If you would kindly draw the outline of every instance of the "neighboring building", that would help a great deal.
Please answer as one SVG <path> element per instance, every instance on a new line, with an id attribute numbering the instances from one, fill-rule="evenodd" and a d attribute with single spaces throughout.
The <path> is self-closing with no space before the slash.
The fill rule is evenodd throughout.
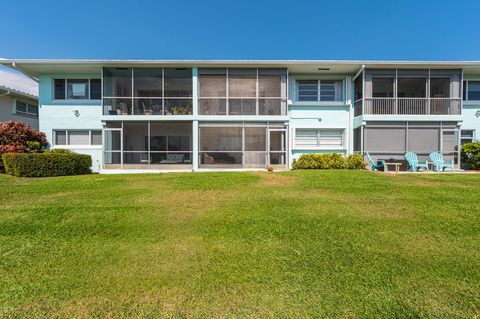
<path id="1" fill-rule="evenodd" d="M 38 111 L 38 83 L 32 79 L 17 71 L 0 65 L 0 122 L 10 120 L 23 122 L 37 129 L 39 128 Z"/>
<path id="2" fill-rule="evenodd" d="M 369 153 L 376 159 L 402 159 L 406 151 L 414 151 L 424 160 L 430 152 L 439 151 L 448 159 L 459 161 L 459 144 L 480 139 L 480 62 L 308 61 L 184 61 L 134 60 L 2 60 L 2 64 L 11 65 L 31 76 L 39 79 L 40 129 L 45 132 L 51 145 L 92 155 L 95 170 L 105 172 L 149 170 L 263 169 L 268 165 L 287 170 L 294 159 L 305 153 Z"/>

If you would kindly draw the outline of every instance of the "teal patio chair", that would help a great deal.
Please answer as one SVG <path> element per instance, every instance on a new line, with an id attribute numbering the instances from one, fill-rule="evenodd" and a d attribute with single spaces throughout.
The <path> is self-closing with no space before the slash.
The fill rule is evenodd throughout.
<path id="1" fill-rule="evenodd" d="M 434 167 L 437 172 L 444 171 L 446 167 L 447 168 L 451 168 L 453 172 L 454 168 L 454 161 L 445 162 L 441 153 L 437 152 L 432 152 L 434 153 L 430 153 L 429 156 L 432 162 Z"/>
<path id="2" fill-rule="evenodd" d="M 411 170 L 414 172 L 420 169 L 421 168 L 425 168 L 423 169 L 428 170 L 428 164 L 426 160 L 423 164 L 423 162 L 419 162 L 418 159 L 417 154 L 412 152 L 409 152 L 405 153 L 405 159 L 406 159 Z"/>
<path id="3" fill-rule="evenodd" d="M 384 168 L 385 161 L 383 160 L 378 161 L 374 161 L 368 152 L 365 153 L 371 165 L 370 169 L 373 171 L 375 170 L 379 170 Z"/>

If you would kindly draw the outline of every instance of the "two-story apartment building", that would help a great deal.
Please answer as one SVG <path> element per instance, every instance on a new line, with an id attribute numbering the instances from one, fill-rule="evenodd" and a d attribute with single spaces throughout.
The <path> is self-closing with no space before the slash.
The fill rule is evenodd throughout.
<path id="1" fill-rule="evenodd" d="M 39 129 L 38 110 L 38 85 L 36 81 L 15 70 L 1 66 L 0 67 L 0 122 L 7 121 L 21 121 L 36 129 Z"/>
<path id="2" fill-rule="evenodd" d="M 405 151 L 417 152 L 422 159 L 435 150 L 441 152 L 447 157 L 459 161 L 459 144 L 480 138 L 480 62 L 401 62 L 369 61 L 212 61 L 108 60 L 4 60 L 0 62 L 21 70 L 39 81 L 40 130 L 45 131 L 51 147 L 69 148 L 75 151 L 92 155 L 95 170 L 103 172 L 150 171 L 197 171 L 215 169 L 264 169 L 269 165 L 281 169 L 290 169 L 293 159 L 304 153 L 369 153 L 377 159 L 403 158 Z"/>

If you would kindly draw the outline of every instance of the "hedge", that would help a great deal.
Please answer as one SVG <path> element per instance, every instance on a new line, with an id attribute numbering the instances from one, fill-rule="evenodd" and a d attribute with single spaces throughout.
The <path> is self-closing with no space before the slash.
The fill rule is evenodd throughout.
<path id="1" fill-rule="evenodd" d="M 327 154 L 305 154 L 301 155 L 299 159 L 294 160 L 293 165 L 293 169 L 364 169 L 368 163 L 365 163 L 363 156 L 358 154 L 345 156 L 345 155 L 335 153 Z"/>
<path id="2" fill-rule="evenodd" d="M 27 177 L 39 177 L 54 176 L 75 175 L 90 174 L 92 162 L 90 155 L 71 153 L 57 153 L 48 152 L 44 153 L 6 153 L 2 155 L 2 160 L 5 167 L 6 173 L 16 176 Z"/>
<path id="3" fill-rule="evenodd" d="M 463 145 L 462 144 L 461 153 L 461 160 L 467 169 L 476 170 L 480 170 L 480 142 L 475 142 L 471 143 L 467 143 Z"/>

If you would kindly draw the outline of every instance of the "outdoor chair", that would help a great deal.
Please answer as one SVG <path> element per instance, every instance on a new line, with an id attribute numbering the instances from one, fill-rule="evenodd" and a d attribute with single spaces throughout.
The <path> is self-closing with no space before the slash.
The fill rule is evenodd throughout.
<path id="1" fill-rule="evenodd" d="M 412 152 L 407 152 L 405 155 L 405 159 L 406 159 L 411 170 L 414 172 L 420 169 L 420 168 L 424 168 L 424 170 L 428 170 L 428 164 L 426 160 L 423 164 L 423 162 L 419 162 L 418 159 L 417 154 Z"/>
<path id="2" fill-rule="evenodd" d="M 373 171 L 375 170 L 379 170 L 384 168 L 385 161 L 384 160 L 374 161 L 368 152 L 364 153 L 366 154 L 367 158 L 371 165 L 370 169 Z"/>
<path id="3" fill-rule="evenodd" d="M 451 168 L 453 172 L 454 168 L 454 161 L 445 162 L 441 153 L 437 152 L 434 152 L 429 154 L 430 159 L 433 163 L 434 168 L 437 172 L 444 171 L 446 167 L 447 168 Z"/>

